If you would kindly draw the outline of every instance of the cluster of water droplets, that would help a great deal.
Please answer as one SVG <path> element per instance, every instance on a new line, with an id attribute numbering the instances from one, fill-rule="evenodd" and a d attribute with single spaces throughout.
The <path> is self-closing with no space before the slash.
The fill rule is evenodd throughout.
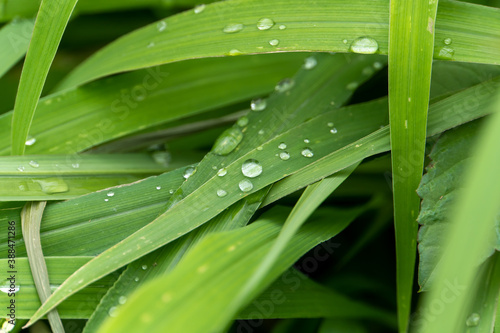
<path id="1" fill-rule="evenodd" d="M 444 59 L 452 59 L 454 55 L 455 51 L 451 45 L 452 43 L 452 39 L 450 38 L 445 38 L 443 41 L 444 46 L 440 49 L 439 53 L 439 57 L 443 58 Z"/>

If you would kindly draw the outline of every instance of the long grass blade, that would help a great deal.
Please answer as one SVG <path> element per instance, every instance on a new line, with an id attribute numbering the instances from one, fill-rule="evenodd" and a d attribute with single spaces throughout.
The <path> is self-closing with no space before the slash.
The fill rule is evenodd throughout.
<path id="1" fill-rule="evenodd" d="M 397 269 L 397 296 L 399 327 L 399 333 L 407 331 L 411 307 L 413 280 L 416 255 L 417 222 L 420 200 L 416 192 L 422 176 L 425 151 L 427 116 L 429 100 L 436 20 L 438 1 L 418 0 L 390 0 L 389 48 L 389 102 L 394 208 L 394 219 L 396 243 Z"/>
<path id="2" fill-rule="evenodd" d="M 500 98 L 494 105 L 496 112 L 489 120 L 478 141 L 476 148 L 476 154 L 465 177 L 464 189 L 456 203 L 456 209 L 452 211 L 451 218 L 452 223 L 447 231 L 447 238 L 431 291 L 424 301 L 423 308 L 423 313 L 433 313 L 428 311 L 429 307 L 434 303 L 441 302 L 441 296 L 454 286 L 459 287 L 455 300 L 444 305 L 440 314 L 440 321 L 429 315 L 422 320 L 427 324 L 420 331 L 424 333 L 445 332 L 460 332 L 468 316 L 466 309 L 467 295 L 470 290 L 478 268 L 479 259 L 485 255 L 493 240 L 491 236 L 495 234 L 495 219 L 500 208 L 500 190 L 500 175 L 497 167 L 500 162 L 500 152 L 498 145 L 500 138 Z M 478 221 L 478 223 L 471 223 L 471 221 Z"/>
<path id="3" fill-rule="evenodd" d="M 306 3 L 301 0 L 237 0 L 219 2 L 207 5 L 204 11 L 198 14 L 193 11 L 188 11 L 147 26 L 129 34 L 110 44 L 90 58 L 69 75 L 59 88 L 66 89 L 110 74 L 177 61 L 196 58 L 241 54 L 267 53 L 293 51 L 354 52 L 388 54 L 389 0 L 322 0 Z M 441 43 L 437 44 L 433 55 L 437 59 L 495 64 L 499 64 L 498 53 L 500 49 L 500 9 L 481 6 L 463 2 L 443 0 L 440 4 L 435 29 L 436 40 L 442 41 L 450 37 L 453 42 L 452 46 Z M 263 18 L 271 19 L 273 24 L 256 25 Z"/>
<path id="4" fill-rule="evenodd" d="M 0 32 L 0 44 L 2 47 L 0 50 L 0 78 L 24 56 L 27 51 L 32 32 L 33 20 L 27 19 L 17 19 L 3 26 Z"/>
<path id="5" fill-rule="evenodd" d="M 48 272 L 40 241 L 40 226 L 44 209 L 45 209 L 46 203 L 45 201 L 36 203 L 28 202 L 22 212 L 22 232 L 25 239 L 29 240 L 26 244 L 29 263 L 34 282 L 41 302 L 45 302 L 51 295 L 50 285 Z M 57 309 L 52 309 L 47 315 L 52 330 L 56 333 L 64 333 L 64 329 L 60 318 Z"/>
<path id="6" fill-rule="evenodd" d="M 33 33 L 27 53 L 22 72 L 16 99 L 12 121 L 12 155 L 23 155 L 25 150 L 25 145 L 35 110 L 45 82 L 45 80 L 66 26 L 73 10 L 77 0 L 42 0 L 35 24 Z"/>

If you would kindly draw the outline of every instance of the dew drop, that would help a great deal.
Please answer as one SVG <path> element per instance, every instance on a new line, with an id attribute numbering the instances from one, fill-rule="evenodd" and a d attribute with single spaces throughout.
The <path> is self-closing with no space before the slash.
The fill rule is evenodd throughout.
<path id="1" fill-rule="evenodd" d="M 206 7 L 206 5 L 205 4 L 202 4 L 195 6 L 193 11 L 194 11 L 195 14 L 198 14 L 204 11 Z"/>
<path id="2" fill-rule="evenodd" d="M 275 23 L 272 19 L 266 18 L 261 18 L 257 23 L 257 28 L 260 30 L 267 30 L 273 27 Z"/>
<path id="3" fill-rule="evenodd" d="M 293 79 L 287 78 L 279 82 L 275 87 L 275 91 L 280 92 L 278 93 L 283 93 L 292 89 L 295 84 L 295 82 Z"/>
<path id="4" fill-rule="evenodd" d="M 195 172 L 195 168 L 193 167 L 187 167 L 184 172 L 183 175 L 184 178 L 187 179 Z"/>
<path id="5" fill-rule="evenodd" d="M 290 154 L 288 152 L 284 151 L 280 153 L 279 156 L 281 160 L 288 160 L 290 158 Z"/>
<path id="6" fill-rule="evenodd" d="M 212 152 L 217 155 L 227 155 L 230 153 L 239 145 L 243 138 L 243 133 L 239 128 L 235 127 L 231 127 L 223 132 L 218 138 L 214 144 L 213 149 L 212 147 Z"/>
<path id="7" fill-rule="evenodd" d="M 28 163 L 31 167 L 36 168 L 40 167 L 39 166 L 39 163 L 35 162 L 37 161 L 32 160 Z"/>
<path id="8" fill-rule="evenodd" d="M 349 43 L 348 42 L 348 40 L 347 39 L 343 39 L 342 43 L 343 42 L 345 44 Z"/>
<path id="9" fill-rule="evenodd" d="M 261 174 L 263 169 L 261 165 L 257 160 L 253 159 L 248 159 L 243 163 L 241 168 L 243 175 L 250 178 L 254 178 L 260 175 Z"/>
<path id="10" fill-rule="evenodd" d="M 161 190 L 161 186 L 156 186 L 157 191 L 158 190 Z"/>
<path id="11" fill-rule="evenodd" d="M 375 39 L 368 37 L 361 37 L 356 39 L 351 43 L 350 50 L 355 53 L 364 54 L 373 54 L 377 52 L 379 47 L 377 42 Z"/>
<path id="12" fill-rule="evenodd" d="M 334 125 L 334 123 L 332 122 L 328 122 L 327 125 L 329 127 L 333 127 Z"/>
<path id="13" fill-rule="evenodd" d="M 111 317 L 115 317 L 117 316 L 116 311 L 117 311 L 117 307 L 115 306 L 113 307 L 111 307 L 108 312 L 109 316 Z"/>
<path id="14" fill-rule="evenodd" d="M 145 270 L 149 267 L 147 265 L 143 265 L 140 267 L 144 270 Z"/>
<path id="15" fill-rule="evenodd" d="M 283 24 L 279 26 L 280 31 L 281 30 L 285 30 L 286 29 L 286 25 L 283 25 Z"/>
<path id="16" fill-rule="evenodd" d="M 31 146 L 36 143 L 36 138 L 28 138 L 30 139 L 26 140 L 25 145 L 27 146 Z"/>
<path id="17" fill-rule="evenodd" d="M 5 280 L 0 287 L 0 291 L 7 294 L 12 293 L 16 293 L 20 290 L 20 286 L 19 285 L 11 284 L 12 283 L 8 280 Z"/>
<path id="18" fill-rule="evenodd" d="M 139 277 L 135 277 L 134 280 L 136 282 L 138 282 L 140 280 Z"/>
<path id="19" fill-rule="evenodd" d="M 378 62 L 374 62 L 373 64 L 373 68 L 377 70 L 383 69 L 381 68 L 383 67 L 382 63 Z"/>
<path id="20" fill-rule="evenodd" d="M 120 296 L 118 300 L 119 304 L 123 305 L 124 304 L 126 303 L 127 299 L 128 298 L 124 296 Z"/>
<path id="21" fill-rule="evenodd" d="M 306 138 L 305 140 L 304 138 L 304 143 L 310 143 L 310 140 Z"/>
<path id="22" fill-rule="evenodd" d="M 171 188 L 169 191 L 169 194 L 173 194 L 174 192 L 173 188 L 172 190 Z"/>
<path id="23" fill-rule="evenodd" d="M 108 202 L 110 200 L 106 198 L 106 199 L 103 200 L 106 202 Z"/>
<path id="24" fill-rule="evenodd" d="M 33 180 L 40 185 L 42 191 L 47 194 L 63 193 L 69 191 L 69 187 L 65 181 L 59 178 L 43 178 L 45 179 Z"/>
<path id="25" fill-rule="evenodd" d="M 371 76 L 374 72 L 374 70 L 370 67 L 366 67 L 362 70 L 362 74 L 366 76 Z"/>
<path id="26" fill-rule="evenodd" d="M 112 191 L 109 191 L 107 194 L 108 197 L 112 197 L 116 194 Z"/>
<path id="27" fill-rule="evenodd" d="M 74 163 L 70 166 L 72 166 L 72 168 L 77 169 L 79 168 L 79 163 Z"/>
<path id="28" fill-rule="evenodd" d="M 279 149 L 283 150 L 287 148 L 287 145 L 283 142 L 279 144 L 278 147 Z"/>
<path id="29" fill-rule="evenodd" d="M 22 184 L 18 186 L 19 190 L 24 191 L 26 191 L 26 189 L 25 185 L 22 185 Z"/>
<path id="30" fill-rule="evenodd" d="M 305 157 L 310 158 L 314 156 L 313 151 L 309 148 L 304 148 L 301 152 L 301 154 Z"/>
<path id="31" fill-rule="evenodd" d="M 469 327 L 474 327 L 479 325 L 480 321 L 480 315 L 477 313 L 473 313 L 467 318 L 466 323 L 466 325 Z"/>
<path id="32" fill-rule="evenodd" d="M 167 25 L 167 23 L 163 21 L 161 21 L 157 23 L 157 30 L 160 32 L 164 31 L 166 29 Z"/>
<path id="33" fill-rule="evenodd" d="M 265 99 L 260 98 L 252 100 L 250 105 L 252 111 L 264 111 L 267 106 L 267 102 Z"/>
<path id="34" fill-rule="evenodd" d="M 239 182 L 239 187 L 242 192 L 248 192 L 252 190 L 253 189 L 253 185 L 251 181 L 247 179 L 245 179 Z"/>
<path id="35" fill-rule="evenodd" d="M 455 51 L 450 47 L 445 46 L 445 47 L 442 48 L 439 53 L 439 57 L 440 57 L 443 59 L 452 59 Z"/>
<path id="36" fill-rule="evenodd" d="M 263 147 L 262 146 L 258 146 L 256 149 L 259 151 L 262 151 L 263 149 Z M 259 130 L 259 134 L 261 134 L 265 133 L 262 131 L 262 133 L 260 133 L 260 132 Z"/>
<path id="37" fill-rule="evenodd" d="M 222 177 L 226 175 L 227 174 L 227 170 L 224 168 L 222 168 L 218 170 L 217 175 L 220 177 Z"/>
<path id="38" fill-rule="evenodd" d="M 223 30 L 224 33 L 236 33 L 242 30 L 244 26 L 242 25 L 244 24 L 236 23 L 231 23 L 233 24 L 229 24 L 224 27 Z"/>
<path id="39" fill-rule="evenodd" d="M 259 136 L 260 135 L 262 135 L 266 132 L 265 131 L 261 129 L 261 130 L 258 131 Z"/>
<path id="40" fill-rule="evenodd" d="M 332 128 L 330 131 L 331 134 L 335 134 L 339 131 L 335 128 Z"/>
<path id="41" fill-rule="evenodd" d="M 217 190 L 217 196 L 223 198 L 221 197 L 225 197 L 227 194 L 227 192 L 225 190 L 221 189 Z"/>
<path id="42" fill-rule="evenodd" d="M 306 58 L 304 64 L 304 69 L 308 70 L 312 69 L 317 66 L 317 62 L 316 58 L 315 58 L 311 56 L 311 57 Z"/>
<path id="43" fill-rule="evenodd" d="M 241 50 L 235 49 L 231 49 L 228 53 L 229 56 L 236 56 L 241 55 L 244 53 L 240 51 Z"/>
<path id="44" fill-rule="evenodd" d="M 347 83 L 346 89 L 350 90 L 354 90 L 358 88 L 359 84 L 358 82 L 352 82 L 348 84 Z"/>
<path id="45" fill-rule="evenodd" d="M 445 38 L 443 41 L 445 45 L 450 45 L 452 43 L 452 39 L 450 38 Z"/>
<path id="46" fill-rule="evenodd" d="M 241 127 L 243 127 L 247 126 L 249 121 L 248 117 L 244 116 L 240 118 L 237 121 L 237 125 Z"/>
<path id="47" fill-rule="evenodd" d="M 151 48 L 155 46 L 155 43 L 154 42 L 150 42 L 147 46 L 147 48 Z"/>
<path id="48" fill-rule="evenodd" d="M 279 45 L 279 40 L 277 39 L 273 39 L 269 41 L 269 43 L 271 46 L 275 46 Z"/>

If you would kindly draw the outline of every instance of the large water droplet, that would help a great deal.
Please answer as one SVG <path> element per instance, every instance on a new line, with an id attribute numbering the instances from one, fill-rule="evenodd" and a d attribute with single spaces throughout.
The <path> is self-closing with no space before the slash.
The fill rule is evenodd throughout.
<path id="1" fill-rule="evenodd" d="M 259 98 L 251 101 L 251 110 L 256 111 L 264 111 L 267 105 L 267 101 L 265 99 Z"/>
<path id="2" fill-rule="evenodd" d="M 109 197 L 113 197 L 115 193 L 113 191 L 109 191 L 108 193 L 107 191 L 107 196 Z"/>
<path id="3" fill-rule="evenodd" d="M 355 53 L 366 54 L 373 54 L 377 52 L 379 47 L 377 42 L 375 39 L 368 37 L 361 37 L 356 39 L 351 43 L 350 50 Z"/>
<path id="4" fill-rule="evenodd" d="M 480 321 L 480 315 L 477 313 L 472 313 L 467 319 L 466 321 L 466 325 L 470 327 L 474 327 L 479 325 Z"/>
<path id="5" fill-rule="evenodd" d="M 253 159 L 248 159 L 243 163 L 241 168 L 243 175 L 250 178 L 254 178 L 258 176 L 262 173 L 262 169 L 263 170 L 261 165 L 257 160 Z"/>
<path id="6" fill-rule="evenodd" d="M 279 82 L 275 87 L 275 91 L 280 92 L 278 93 L 283 93 L 292 89 L 295 83 L 295 82 L 293 79 L 287 78 Z"/>
<path id="7" fill-rule="evenodd" d="M 69 191 L 69 189 L 67 183 L 63 180 L 59 178 L 46 178 L 44 179 L 34 180 L 34 182 L 38 183 L 40 186 L 42 191 L 47 194 L 63 193 Z"/>
<path id="8" fill-rule="evenodd" d="M 220 177 L 222 177 L 226 175 L 227 174 L 227 170 L 224 168 L 222 168 L 218 170 L 217 175 Z"/>
<path id="9" fill-rule="evenodd" d="M 218 189 L 220 190 L 217 190 L 217 196 L 220 197 L 224 197 L 228 194 L 227 193 L 225 190 L 221 189 Z"/>
<path id="10" fill-rule="evenodd" d="M 239 187 L 242 192 L 248 192 L 252 190 L 253 189 L 253 185 L 251 181 L 247 179 L 245 179 L 239 182 Z"/>
<path id="11" fill-rule="evenodd" d="M 161 21 L 157 23 L 157 30 L 160 32 L 164 31 L 166 29 L 167 25 L 167 23 L 163 21 Z"/>
<path id="12" fill-rule="evenodd" d="M 288 152 L 284 151 L 280 153 L 279 156 L 281 160 L 288 160 L 290 158 L 290 154 Z"/>
<path id="13" fill-rule="evenodd" d="M 272 19 L 268 18 L 261 18 L 257 23 L 257 28 L 260 30 L 267 30 L 273 27 L 275 23 Z"/>
<path id="14" fill-rule="evenodd" d="M 39 163 L 35 162 L 37 161 L 31 160 L 29 163 L 30 166 L 34 168 L 38 168 L 39 167 Z"/>
<path id="15" fill-rule="evenodd" d="M 306 157 L 310 158 L 314 156 L 314 155 L 313 151 L 309 148 L 304 148 L 301 152 L 301 154 L 305 157 Z"/>
<path id="16" fill-rule="evenodd" d="M 312 56 L 307 58 L 306 57 L 304 64 L 304 68 L 307 70 L 313 69 L 317 64 L 317 59 Z"/>
<path id="17" fill-rule="evenodd" d="M 115 306 L 113 307 L 111 307 L 108 312 L 109 316 L 112 317 L 116 317 L 117 315 L 117 307 Z"/>
<path id="18" fill-rule="evenodd" d="M 7 294 L 12 293 L 16 293 L 20 290 L 20 286 L 18 285 L 12 284 L 9 280 L 5 280 L 0 286 L 0 291 Z"/>
<path id="19" fill-rule="evenodd" d="M 278 147 L 278 148 L 283 150 L 287 148 L 287 145 L 283 142 L 279 144 Z"/>
<path id="20" fill-rule="evenodd" d="M 123 305 L 124 304 L 126 303 L 127 299 L 128 298 L 124 296 L 120 296 L 118 300 L 119 304 Z"/>
<path id="21" fill-rule="evenodd" d="M 269 41 L 269 43 L 271 46 L 275 46 L 279 45 L 279 40 L 277 39 L 273 39 Z"/>
<path id="22" fill-rule="evenodd" d="M 223 32 L 228 33 L 236 33 L 242 30 L 244 26 L 242 25 L 244 24 L 236 23 L 226 25 L 223 29 Z"/>
<path id="23" fill-rule="evenodd" d="M 186 168 L 183 174 L 183 176 L 186 180 L 187 179 L 195 172 L 195 168 L 193 167 L 189 167 L 187 168 Z"/>
<path id="24" fill-rule="evenodd" d="M 440 57 L 443 59 L 452 59 L 455 51 L 450 47 L 446 46 L 442 48 L 439 53 L 439 57 Z"/>
<path id="25" fill-rule="evenodd" d="M 30 139 L 26 140 L 25 145 L 28 146 L 33 146 L 31 145 L 35 144 L 36 140 L 36 138 L 28 138 Z"/>
<path id="26" fill-rule="evenodd" d="M 237 125 L 241 127 L 243 127 L 247 126 L 247 125 L 249 121 L 248 117 L 244 116 L 240 118 L 237 121 Z"/>
<path id="27" fill-rule="evenodd" d="M 205 4 L 202 4 L 195 6 L 193 11 L 194 11 L 195 14 L 198 14 L 204 11 L 206 7 L 206 5 Z"/>
<path id="28" fill-rule="evenodd" d="M 214 144 L 212 151 L 214 154 L 221 155 L 227 155 L 230 153 L 239 145 L 243 138 L 243 134 L 241 130 L 235 127 L 231 127 L 223 132 L 218 138 Z"/>

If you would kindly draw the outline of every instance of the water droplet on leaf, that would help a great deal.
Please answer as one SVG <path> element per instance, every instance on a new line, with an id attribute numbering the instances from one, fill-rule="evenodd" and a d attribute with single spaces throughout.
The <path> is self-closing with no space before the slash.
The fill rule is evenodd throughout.
<path id="1" fill-rule="evenodd" d="M 107 194 L 108 197 L 113 197 L 115 193 L 113 191 L 109 191 Z"/>
<path id="2" fill-rule="evenodd" d="M 304 148 L 301 152 L 301 154 L 305 157 L 310 158 L 314 156 L 314 155 L 313 151 L 309 148 Z"/>
<path id="3" fill-rule="evenodd" d="M 450 45 L 452 43 L 452 39 L 450 38 L 445 38 L 443 41 L 445 45 Z"/>
<path id="4" fill-rule="evenodd" d="M 39 167 L 39 163 L 35 162 L 37 161 L 31 160 L 29 163 L 30 166 L 34 168 L 38 168 Z"/>
<path id="5" fill-rule="evenodd" d="M 240 129 L 235 127 L 231 127 L 223 132 L 218 138 L 214 144 L 213 149 L 212 147 L 212 152 L 217 155 L 227 155 L 230 153 L 239 145 L 243 138 L 243 134 Z"/>
<path id="6" fill-rule="evenodd" d="M 267 105 L 267 101 L 265 99 L 259 98 L 251 101 L 251 110 L 254 111 L 264 111 Z"/>
<path id="7" fill-rule="evenodd" d="M 69 189 L 67 183 L 63 180 L 59 178 L 46 178 L 44 179 L 34 180 L 34 182 L 38 183 L 40 186 L 42 191 L 47 194 L 63 193 L 69 191 Z"/>
<path id="8" fill-rule="evenodd" d="M 223 32 L 228 33 L 236 33 L 242 30 L 244 26 L 242 25 L 244 24 L 236 23 L 226 25 L 223 29 Z"/>
<path id="9" fill-rule="evenodd" d="M 311 56 L 311 57 L 306 58 L 304 64 L 304 68 L 307 70 L 313 69 L 317 65 L 317 61 L 316 58 L 315 58 Z"/>
<path id="10" fill-rule="evenodd" d="M 220 177 L 222 177 L 226 175 L 227 174 L 227 170 L 224 168 L 222 168 L 218 170 L 217 175 Z"/>
<path id="11" fill-rule="evenodd" d="M 330 130 L 331 135 L 332 134 L 335 134 L 339 131 L 335 128 L 334 128 Z"/>
<path id="12" fill-rule="evenodd" d="M 247 126 L 247 125 L 249 121 L 248 117 L 244 116 L 240 118 L 237 121 L 237 125 L 241 127 L 243 127 Z"/>
<path id="13" fill-rule="evenodd" d="M 206 6 L 205 4 L 201 4 L 194 7 L 194 13 L 197 14 L 198 14 L 204 11 Z"/>
<path id="14" fill-rule="evenodd" d="M 25 145 L 27 146 L 31 146 L 36 143 L 36 138 L 28 138 L 30 139 L 26 140 Z"/>
<path id="15" fill-rule="evenodd" d="M 280 92 L 278 93 L 283 93 L 292 89 L 295 84 L 295 82 L 293 79 L 287 78 L 279 82 L 275 87 L 275 91 Z"/>
<path id="16" fill-rule="evenodd" d="M 193 167 L 189 167 L 187 168 L 186 168 L 183 174 L 183 176 L 186 180 L 187 179 L 195 172 L 195 168 Z"/>
<path id="17" fill-rule="evenodd" d="M 273 27 L 275 23 L 272 19 L 266 18 L 261 18 L 257 23 L 257 28 L 260 30 L 267 30 Z"/>
<path id="18" fill-rule="evenodd" d="M 284 151 L 285 152 L 281 152 L 279 155 L 280 159 L 283 160 L 288 160 L 290 158 L 290 154 L 288 152 Z"/>
<path id="19" fill-rule="evenodd" d="M 227 193 L 225 190 L 221 189 L 218 189 L 220 190 L 217 190 L 217 196 L 220 197 L 224 197 L 228 194 Z"/>
<path id="20" fill-rule="evenodd" d="M 469 327 L 474 327 L 479 325 L 480 321 L 480 315 L 477 313 L 473 313 L 467 318 L 466 323 L 466 325 Z"/>
<path id="21" fill-rule="evenodd" d="M 124 304 L 126 303 L 127 299 L 128 298 L 124 296 L 120 296 L 118 300 L 119 304 L 123 305 Z"/>
<path id="22" fill-rule="evenodd" d="M 275 46 L 279 45 L 279 40 L 277 39 L 273 39 L 269 41 L 269 43 L 271 46 Z"/>
<path id="23" fill-rule="evenodd" d="M 247 179 L 245 179 L 239 182 L 239 187 L 242 192 L 248 192 L 252 190 L 253 189 L 253 185 L 251 181 Z"/>
<path id="24" fill-rule="evenodd" d="M 355 53 L 364 54 L 373 54 L 377 52 L 379 47 L 377 42 L 375 39 L 368 37 L 361 37 L 356 39 L 351 43 L 350 50 Z"/>
<path id="25" fill-rule="evenodd" d="M 282 150 L 287 148 L 287 145 L 283 142 L 279 144 L 278 147 L 279 149 L 283 149 Z"/>
<path id="26" fill-rule="evenodd" d="M 157 23 L 157 30 L 160 32 L 164 31 L 166 29 L 167 25 L 167 23 L 163 21 L 161 21 Z"/>
<path id="27" fill-rule="evenodd" d="M 248 159 L 243 163 L 241 168 L 243 175 L 250 178 L 254 178 L 260 175 L 261 174 L 263 169 L 261 165 L 257 160 L 253 159 Z"/>

